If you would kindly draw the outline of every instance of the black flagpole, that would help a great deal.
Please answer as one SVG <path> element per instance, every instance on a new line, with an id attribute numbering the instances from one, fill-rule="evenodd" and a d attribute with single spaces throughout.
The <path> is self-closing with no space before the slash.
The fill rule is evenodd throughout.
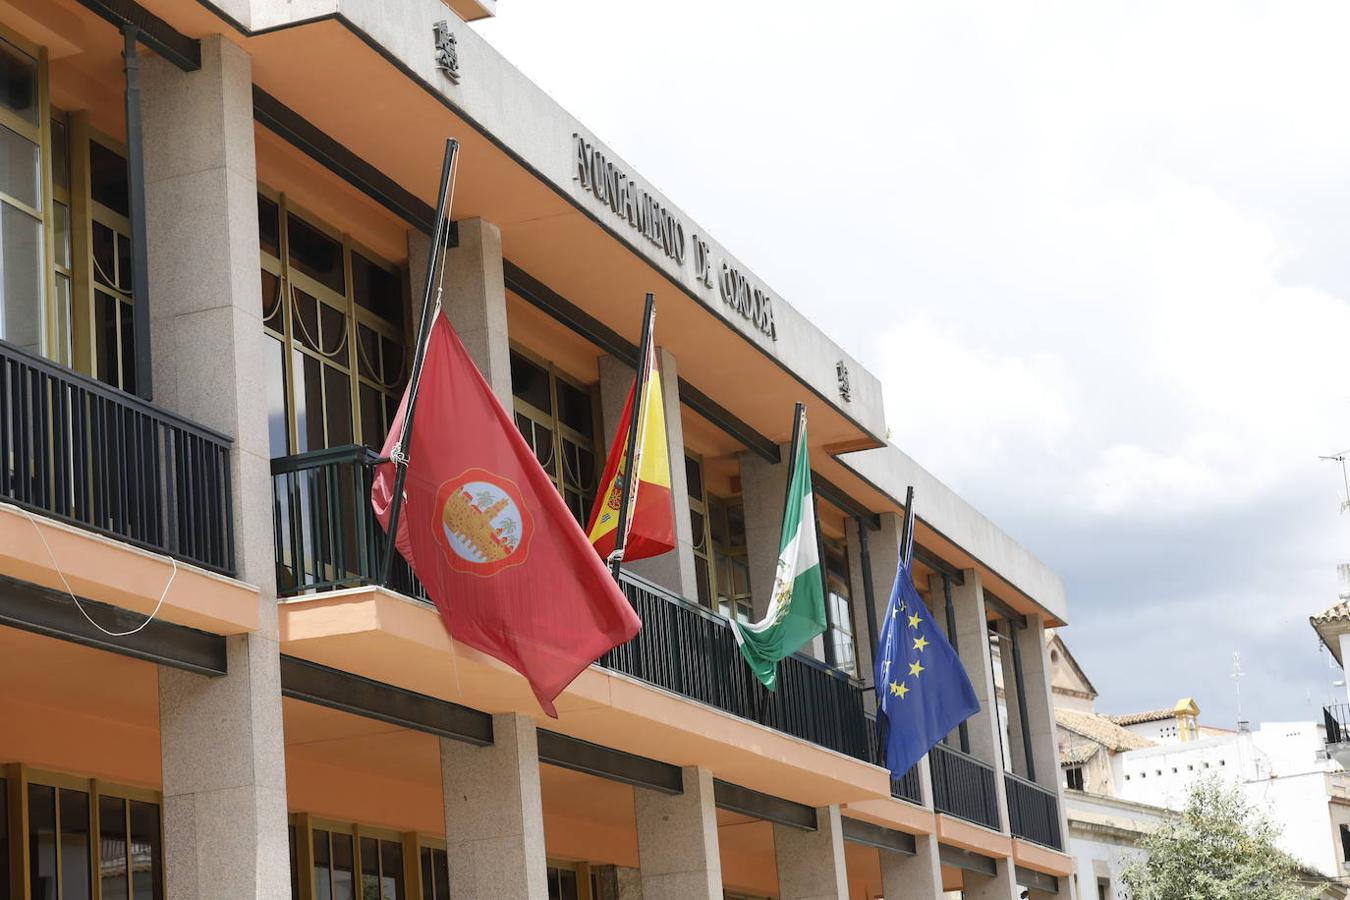
<path id="1" fill-rule="evenodd" d="M 908 564 L 912 562 L 914 519 L 913 507 L 915 490 L 911 484 L 907 488 L 904 506 L 905 510 L 902 528 L 900 551 L 902 561 Z"/>
<path id="2" fill-rule="evenodd" d="M 638 430 L 642 421 L 643 403 L 650 373 L 647 366 L 654 321 L 654 293 L 648 292 L 645 297 L 643 328 L 640 341 L 636 388 L 628 429 L 625 457 L 626 469 L 622 476 L 623 480 L 619 516 L 614 547 L 609 560 L 613 577 L 618 581 L 627 534 L 628 522 L 630 515 L 630 501 L 635 504 L 639 473 L 634 456 L 636 451 Z"/>
<path id="3" fill-rule="evenodd" d="M 394 488 L 391 500 L 387 542 L 381 567 L 379 583 L 386 587 L 391 572 L 408 464 L 408 442 L 413 422 L 428 339 L 436 312 L 434 303 L 436 275 L 448 234 L 448 218 L 459 146 L 458 141 L 451 138 L 446 141 L 436 212 L 436 217 L 428 260 L 421 316 L 413 363 L 410 375 L 407 406 L 402 423 L 398 442 L 393 450 L 392 459 L 396 469 Z"/>

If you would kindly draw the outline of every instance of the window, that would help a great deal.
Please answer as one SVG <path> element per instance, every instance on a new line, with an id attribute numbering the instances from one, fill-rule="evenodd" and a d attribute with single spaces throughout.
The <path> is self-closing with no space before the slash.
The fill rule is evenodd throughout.
<path id="1" fill-rule="evenodd" d="M 547 870 L 548 900 L 579 900 L 578 879 L 578 874 L 575 868 L 556 865 L 550 865 Z"/>
<path id="2" fill-rule="evenodd" d="M 0 900 L 8 900 L 10 887 L 10 850 L 8 829 L 9 811 L 7 785 L 6 779 L 0 777 Z"/>
<path id="3" fill-rule="evenodd" d="M 1081 791 L 1085 790 L 1084 783 L 1085 783 L 1083 767 L 1079 766 L 1065 768 L 1066 787 L 1071 790 Z"/>
<path id="4" fill-rule="evenodd" d="M 1102 878 L 1098 878 L 1097 883 L 1098 900 L 1111 900 L 1112 895 L 1111 886 L 1109 879 Z"/>
<path id="5" fill-rule="evenodd" d="M 596 418 L 592 389 L 578 385 L 559 373 L 549 364 L 540 362 L 513 348 L 510 355 L 515 422 L 543 468 L 549 474 L 575 518 L 584 526 L 588 521 L 595 497 L 599 473 L 596 452 Z"/>
<path id="6" fill-rule="evenodd" d="M 744 512 L 740 498 L 726 499 L 709 496 L 708 500 L 709 532 L 715 565 L 717 610 L 728 617 L 734 617 L 742 621 L 752 621 L 753 613 Z"/>
<path id="7" fill-rule="evenodd" d="M 88 160 L 90 183 L 90 268 L 93 286 L 92 347 L 93 372 L 101 381 L 131 393 L 136 391 L 131 256 L 127 162 L 121 154 L 96 139 L 88 142 Z"/>
<path id="8" fill-rule="evenodd" d="M 349 238 L 329 232 L 292 208 L 284 196 L 258 195 L 258 211 L 261 265 L 260 272 L 270 446 L 273 457 L 356 443 L 381 447 L 400 401 L 408 367 L 402 278 L 395 268 L 355 245 Z"/>
<path id="9" fill-rule="evenodd" d="M 297 900 L 443 900 L 450 897 L 448 859 L 443 842 L 410 833 L 401 833 L 360 825 L 324 822 L 303 814 L 294 814 L 288 830 L 290 845 L 292 892 Z M 405 851 L 412 854 L 415 848 L 416 855 L 405 860 Z"/>
<path id="10" fill-rule="evenodd" d="M 105 900 L 162 900 L 162 845 L 158 796 L 146 791 L 125 789 L 86 779 L 21 770 L 22 776 L 0 781 L 0 797 L 5 801 L 6 823 L 0 823 L 0 852 L 6 848 L 6 825 L 23 821 L 19 806 L 26 805 L 26 840 L 0 855 L 0 897 L 8 897 L 11 860 L 28 866 L 31 899 L 42 900 L 90 900 L 96 895 Z M 97 871 L 91 864 L 96 853 Z"/>
<path id="11" fill-rule="evenodd" d="M 1345 862 L 1350 862 L 1350 825 L 1344 824 L 1339 824 L 1339 831 L 1342 853 L 1342 860 Z"/>
<path id="12" fill-rule="evenodd" d="M 43 131 L 44 120 L 43 73 L 38 56 L 0 37 L 0 338 L 32 353 L 45 353 L 47 327 L 45 320 L 46 270 Z"/>
<path id="13" fill-rule="evenodd" d="M 711 543 L 708 531 L 708 504 L 704 486 L 703 467 L 700 459 L 686 455 L 685 460 L 687 489 L 689 501 L 689 513 L 699 605 L 712 608 L 712 575 L 713 567 Z"/>
<path id="14" fill-rule="evenodd" d="M 855 634 L 852 615 L 851 592 L 847 552 L 844 542 L 826 538 L 824 542 L 825 558 L 825 574 L 827 586 L 828 626 L 827 637 L 833 648 L 834 665 L 839 669 L 857 675 L 857 668 Z"/>

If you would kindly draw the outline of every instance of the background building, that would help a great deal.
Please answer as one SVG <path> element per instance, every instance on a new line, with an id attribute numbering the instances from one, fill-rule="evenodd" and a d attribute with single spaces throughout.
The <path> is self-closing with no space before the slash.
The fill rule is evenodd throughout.
<path id="1" fill-rule="evenodd" d="M 21 0 L 0 4 L 0 264 L 0 764 L 0 897 L 173 897 L 594 898 L 603 896 L 931 898 L 956 889 L 975 900 L 1071 895 L 1044 631 L 1067 621 L 1064 587 L 1054 573 L 886 439 L 880 382 L 476 35 L 468 21 L 493 13 L 491 0 L 118 0 Z M 640 635 L 581 674 L 547 720 L 516 673 L 450 640 L 406 568 L 379 585 L 383 537 L 367 508 L 371 469 L 407 377 L 445 138 L 462 141 L 443 311 L 577 518 L 584 516 L 633 371 L 644 293 L 655 291 L 678 550 L 632 567 L 623 585 L 644 623 Z M 915 581 L 972 678 L 983 708 L 902 779 L 876 767 L 870 651 L 896 564 L 906 486 L 918 488 Z M 764 699 L 738 656 L 727 620 L 763 614 L 776 560 L 792 411 L 805 402 L 830 620 L 826 640 L 784 663 L 779 691 Z M 998 715 L 991 633 L 1013 715 Z"/>

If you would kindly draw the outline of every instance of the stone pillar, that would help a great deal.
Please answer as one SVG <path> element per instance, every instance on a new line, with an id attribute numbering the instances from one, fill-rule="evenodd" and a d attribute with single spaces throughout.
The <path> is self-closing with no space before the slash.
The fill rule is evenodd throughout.
<path id="1" fill-rule="evenodd" d="M 641 788 L 634 788 L 636 824 L 641 876 L 641 897 L 645 900 L 721 900 L 723 893 L 720 863 L 717 815 L 711 771 L 688 766 L 682 771 L 684 792 L 678 796 Z"/>
<path id="2" fill-rule="evenodd" d="M 1021 891 L 1016 882 L 1014 865 L 1011 859 L 996 859 L 996 873 L 992 876 L 986 876 L 963 870 L 963 879 L 962 900 L 1020 900 Z"/>
<path id="3" fill-rule="evenodd" d="M 625 568 L 695 602 L 698 598 L 687 486 L 677 364 L 674 356 L 663 348 L 657 348 L 657 363 L 661 379 L 668 453 L 671 470 L 671 490 L 676 546 L 673 551 L 660 556 L 625 564 Z M 599 358 L 600 390 L 604 438 L 601 456 L 607 453 L 620 424 L 620 419 L 634 376 L 634 369 L 616 358 L 606 355 Z"/>
<path id="4" fill-rule="evenodd" d="M 1060 832 L 1067 843 L 1068 826 L 1058 759 L 1057 727 L 1054 716 L 1051 667 L 1046 646 L 1044 620 L 1040 615 L 1026 616 L 1026 627 L 1016 631 L 1022 664 L 1033 756 L 1038 785 L 1055 792 L 1060 820 Z"/>
<path id="5" fill-rule="evenodd" d="M 779 824 L 773 826 L 774 843 L 780 896 L 783 900 L 848 900 L 849 896 L 840 811 L 838 805 L 817 809 L 817 830 L 809 831 Z"/>
<path id="6" fill-rule="evenodd" d="M 943 884 L 938 840 L 934 834 L 915 835 L 916 852 L 914 856 L 886 850 L 879 851 L 882 883 L 882 893 L 886 900 L 932 900 L 943 897 Z"/>
<path id="7" fill-rule="evenodd" d="M 153 364 L 157 404 L 233 437 L 230 459 L 238 577 L 259 587 L 259 630 L 227 638 L 228 676 L 211 678 L 160 667 L 159 688 L 166 894 L 175 898 L 234 896 L 289 898 L 286 785 L 278 653 L 268 431 L 264 397 L 259 253 L 250 58 L 241 48 L 217 35 L 201 41 L 202 67 L 185 73 L 161 57 L 147 53 L 141 62 Z"/>
<path id="8" fill-rule="evenodd" d="M 475 363 L 507 410 L 512 409 L 509 345 L 500 229 L 485 220 L 475 218 L 459 221 L 458 226 L 458 245 L 447 250 L 441 307 Z M 431 236 L 412 230 L 408 234 L 410 282 L 414 327 L 419 319 Z"/>
<path id="9" fill-rule="evenodd" d="M 972 756 L 995 767 L 995 785 L 1002 829 L 1006 831 L 1008 821 L 1001 730 L 996 698 L 992 662 L 989 647 L 986 610 L 980 574 L 976 569 L 963 570 L 963 583 L 950 585 L 955 619 L 958 654 L 966 670 L 981 706 L 980 711 L 966 721 Z M 929 584 L 938 599 L 942 597 L 942 583 L 939 575 Z M 941 602 L 933 604 L 941 609 Z"/>
<path id="10" fill-rule="evenodd" d="M 456 895 L 485 900 L 548 900 L 547 873 L 536 727 L 531 718 L 512 713 L 493 716 L 494 744 L 482 747 L 441 738 L 441 767 L 450 875 Z"/>
<path id="11" fill-rule="evenodd" d="M 774 464 L 751 452 L 744 452 L 739 455 L 739 463 L 754 617 L 758 621 L 767 611 L 776 571 L 779 548 L 790 444 L 783 444 L 781 448 L 781 462 Z"/>

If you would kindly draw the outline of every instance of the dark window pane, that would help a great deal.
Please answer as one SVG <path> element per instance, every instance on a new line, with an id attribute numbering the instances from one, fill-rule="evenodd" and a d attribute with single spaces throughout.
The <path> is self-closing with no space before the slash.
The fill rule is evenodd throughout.
<path id="1" fill-rule="evenodd" d="M 517 353 L 511 352 L 511 371 L 513 394 L 546 414 L 552 414 L 552 403 L 550 397 L 548 373 L 541 367 Z"/>
<path id="2" fill-rule="evenodd" d="M 349 377 L 336 368 L 323 366 L 324 373 L 328 446 L 339 446 L 351 444 L 354 440 Z"/>
<path id="3" fill-rule="evenodd" d="M 288 825 L 288 839 L 291 887 L 291 900 L 300 900 L 298 861 L 298 852 L 296 842 L 296 829 L 294 825 Z"/>
<path id="4" fill-rule="evenodd" d="M 122 367 L 121 386 L 124 391 L 134 394 L 137 390 L 136 379 L 133 308 L 130 303 L 118 302 L 118 308 L 121 348 L 121 361 Z"/>
<path id="5" fill-rule="evenodd" d="M 388 271 L 357 252 L 352 252 L 351 258 L 354 298 L 357 304 L 373 312 L 392 324 L 401 326 L 403 321 L 403 307 L 401 281 L 398 275 Z"/>
<path id="6" fill-rule="evenodd" d="M 284 367 L 285 348 L 282 341 L 275 337 L 264 335 L 264 358 L 270 454 L 274 458 L 288 455 L 289 438 Z"/>
<path id="7" fill-rule="evenodd" d="M 446 850 L 436 849 L 433 854 L 434 877 L 436 885 L 436 900 L 450 900 L 449 880 L 448 856 Z"/>
<path id="8" fill-rule="evenodd" d="M 333 847 L 332 863 L 333 875 L 333 900 L 355 900 L 353 841 L 352 835 L 334 833 L 332 837 Z"/>
<path id="9" fill-rule="evenodd" d="M 115 234 L 111 228 L 99 222 L 92 222 L 92 253 L 94 265 L 94 278 L 96 283 L 111 287 L 115 285 L 116 267 Z"/>
<path id="10" fill-rule="evenodd" d="M 38 124 L 37 92 L 38 84 L 37 60 L 6 41 L 0 40 L 0 103 L 30 124 Z"/>
<path id="11" fill-rule="evenodd" d="M 118 303 L 112 295 L 96 290 L 94 306 L 94 335 L 97 378 L 114 387 L 120 385 L 118 325 Z"/>
<path id="12" fill-rule="evenodd" d="M 63 789 L 58 794 L 60 809 L 61 833 L 61 888 L 63 900 L 89 900 L 92 892 L 90 865 L 90 812 L 89 795 L 83 792 Z"/>
<path id="13" fill-rule="evenodd" d="M 279 334 L 284 333 L 284 323 L 282 313 L 281 279 L 275 274 L 265 270 L 260 270 L 261 300 L 262 316 L 266 327 Z"/>
<path id="14" fill-rule="evenodd" d="M 323 397 L 321 379 L 321 362 L 298 351 L 292 351 L 293 377 L 295 381 L 293 398 L 295 406 L 297 441 L 297 453 L 326 447 L 323 420 Z"/>
<path id="15" fill-rule="evenodd" d="M 162 900 L 162 854 L 159 809 L 157 805 L 138 801 L 130 801 L 131 836 L 130 851 L 134 900 Z"/>
<path id="16" fill-rule="evenodd" d="M 291 288 L 290 292 L 292 305 L 293 339 L 312 350 L 320 350 L 320 334 L 318 312 L 319 304 L 315 297 L 302 290 Z"/>
<path id="17" fill-rule="evenodd" d="M 338 293 L 345 294 L 345 283 L 342 244 L 292 214 L 287 216 L 288 249 L 291 265 Z"/>
<path id="18" fill-rule="evenodd" d="M 360 841 L 361 893 L 361 900 L 380 900 L 379 859 L 379 851 L 378 842 L 375 838 L 363 837 Z"/>
<path id="19" fill-rule="evenodd" d="M 744 547 L 746 543 L 745 525 L 743 508 L 739 500 L 726 506 L 727 516 L 727 529 L 729 545 L 733 547 Z"/>
<path id="20" fill-rule="evenodd" d="M 432 849 L 427 847 L 420 847 L 419 852 L 419 858 L 421 878 L 421 894 L 422 900 L 436 900 L 434 883 Z"/>
<path id="21" fill-rule="evenodd" d="M 358 345 L 357 350 L 357 366 L 359 376 L 377 381 L 382 381 L 383 375 L 380 353 L 380 337 L 373 329 L 358 323 L 357 330 Z"/>
<path id="22" fill-rule="evenodd" d="M 128 876 L 127 841 L 125 815 L 125 801 L 119 798 L 99 797 L 100 841 L 100 867 L 101 895 L 104 900 L 125 900 L 128 896 Z"/>
<path id="23" fill-rule="evenodd" d="M 383 405 L 384 397 L 379 391 L 366 384 L 361 384 L 359 388 L 360 396 L 360 411 L 362 434 L 362 442 L 367 446 L 378 449 L 382 447 L 387 436 L 387 431 L 384 425 Z"/>
<path id="24" fill-rule="evenodd" d="M 348 354 L 343 348 L 346 338 L 346 315 L 341 311 L 325 303 L 320 303 L 320 349 L 326 356 L 338 363 L 347 364 Z"/>
<path id="25" fill-rule="evenodd" d="M 45 269 L 44 264 L 45 254 L 42 224 L 27 213 L 8 203 L 0 203 L 0 318 L 0 338 L 35 353 L 42 352 L 40 339 L 43 316 Z"/>
<path id="26" fill-rule="evenodd" d="M 405 353 L 402 343 L 391 340 L 386 337 L 381 337 L 380 341 L 383 359 L 382 364 L 383 373 L 382 382 L 389 387 L 402 388 L 405 375 L 404 367 Z"/>
<path id="27" fill-rule="evenodd" d="M 708 561 L 701 557 L 696 556 L 695 561 L 698 601 L 701 606 L 711 606 L 711 598 L 709 584 L 709 576 Z"/>
<path id="28" fill-rule="evenodd" d="M 702 466 L 698 461 L 686 455 L 685 461 L 687 488 L 688 496 L 694 499 L 703 500 Z"/>
<path id="29" fill-rule="evenodd" d="M 710 516 L 709 527 L 713 544 L 719 546 L 726 546 L 728 542 L 725 517 L 725 507 L 721 503 L 710 506 Z"/>
<path id="30" fill-rule="evenodd" d="M 591 437 L 593 433 L 591 398 L 589 394 L 562 380 L 557 380 L 557 392 L 559 408 L 559 421 L 586 436 Z"/>
<path id="31" fill-rule="evenodd" d="M 329 839 L 329 832 L 315 829 L 312 833 L 312 844 L 314 875 L 314 893 L 316 900 L 332 900 L 333 896 L 332 886 L 333 882 L 332 867 Z"/>
<path id="32" fill-rule="evenodd" d="M 45 785 L 29 784 L 28 789 L 29 817 L 28 838 L 31 896 L 32 900 L 56 900 L 58 894 L 56 860 L 55 807 L 55 789 Z"/>
<path id="33" fill-rule="evenodd" d="M 129 238 L 119 232 L 116 236 L 117 271 L 115 276 L 118 288 L 124 292 L 130 293 L 132 289 L 131 243 Z"/>
<path id="34" fill-rule="evenodd" d="M 706 544 L 705 521 L 703 514 L 690 508 L 689 514 L 693 549 L 697 551 L 706 553 Z"/>
<path id="35" fill-rule="evenodd" d="M 129 216 L 128 172 L 126 160 L 119 154 L 96 141 L 90 141 L 90 183 L 91 196 L 94 201 L 123 216 Z"/>
<path id="36" fill-rule="evenodd" d="M 381 900 L 404 900 L 404 885 L 402 855 L 402 846 L 398 842 L 385 840 L 380 842 L 382 879 L 381 883 L 382 895 Z"/>
<path id="37" fill-rule="evenodd" d="M 55 187 L 69 188 L 69 146 L 67 128 L 63 121 L 53 118 L 51 122 L 53 180 Z"/>
<path id="38" fill-rule="evenodd" d="M 42 208 L 41 171 L 41 154 L 39 145 L 20 134 L 6 127 L 0 126 L 0 189 L 22 203 L 40 212 Z"/>
<path id="39" fill-rule="evenodd" d="M 280 258 L 280 240 L 279 207 L 275 202 L 260 194 L 257 199 L 260 245 L 261 250 L 275 257 Z"/>
<path id="40" fill-rule="evenodd" d="M 6 779 L 0 778 L 0 900 L 9 900 L 10 871 L 9 864 L 8 799 Z"/>

